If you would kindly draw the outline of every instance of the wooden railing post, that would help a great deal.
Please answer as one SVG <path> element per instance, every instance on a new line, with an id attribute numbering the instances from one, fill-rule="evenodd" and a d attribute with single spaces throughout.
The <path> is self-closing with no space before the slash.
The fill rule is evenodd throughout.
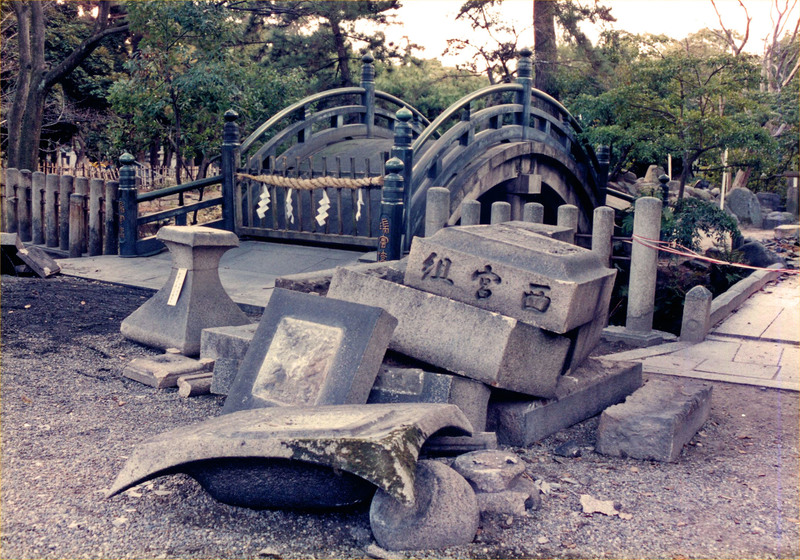
<path id="1" fill-rule="evenodd" d="M 119 217 L 118 212 L 118 197 L 119 181 L 108 181 L 105 186 L 105 224 L 104 247 L 103 253 L 107 255 L 116 255 L 118 251 Z"/>
<path id="2" fill-rule="evenodd" d="M 119 175 L 120 179 L 118 192 L 119 196 L 119 257 L 137 257 L 136 247 L 138 235 L 138 212 L 136 179 L 134 163 L 135 159 L 130 153 L 124 153 L 120 158 L 121 165 Z"/>
<path id="3" fill-rule="evenodd" d="M 47 247 L 58 247 L 59 243 L 58 229 L 59 211 L 58 205 L 59 179 L 58 175 L 51 174 L 46 176 L 45 195 L 45 204 L 44 208 L 45 216 L 45 243 Z"/>
<path id="4" fill-rule="evenodd" d="M 69 242 L 69 257 L 74 258 L 81 257 L 83 253 L 83 249 L 86 242 L 85 235 L 85 214 L 84 209 L 86 201 L 86 195 L 81 193 L 74 193 L 70 195 L 69 218 L 70 223 Z"/>
<path id="5" fill-rule="evenodd" d="M 26 242 L 31 241 L 31 206 L 30 201 L 31 181 L 31 171 L 24 169 L 20 171 L 20 179 L 17 190 L 17 196 L 18 202 L 17 206 L 18 228 L 18 234 L 21 241 Z"/>
<path id="6" fill-rule="evenodd" d="M 411 175 L 413 164 L 412 131 L 410 123 L 413 115 L 409 109 L 403 107 L 396 112 L 397 120 L 394 131 L 394 144 L 391 151 L 392 157 L 400 160 L 403 165 L 399 172 L 403 174 L 403 188 L 405 215 L 403 216 L 404 226 L 402 230 L 405 236 L 402 246 L 404 252 L 409 252 L 411 243 L 411 227 L 412 221 L 409 214 L 411 207 L 411 198 L 413 194 L 412 175 Z"/>
<path id="7" fill-rule="evenodd" d="M 362 61 L 361 86 L 366 90 L 363 94 L 362 103 L 366 109 L 364 120 L 367 130 L 367 137 L 372 138 L 374 133 L 375 115 L 375 87 L 374 78 L 375 80 L 374 58 L 371 53 L 367 53 L 362 56 Z"/>
<path id="8" fill-rule="evenodd" d="M 36 171 L 32 174 L 31 193 L 31 233 L 32 243 L 38 245 L 44 244 L 44 229 L 43 212 L 44 194 L 46 179 L 45 173 Z"/>
<path id="9" fill-rule="evenodd" d="M 88 256 L 96 256 L 102 254 L 102 239 L 103 225 L 101 209 L 104 192 L 104 180 L 93 178 L 89 184 L 89 204 L 88 227 Z"/>
<path id="10" fill-rule="evenodd" d="M 385 167 L 387 173 L 384 178 L 381 201 L 381 212 L 379 222 L 379 230 L 380 236 L 378 241 L 377 256 L 377 262 L 396 260 L 402 257 L 403 214 L 404 198 L 403 187 L 404 180 L 402 175 L 404 164 L 398 157 L 393 157 L 386 162 Z"/>
<path id="11" fill-rule="evenodd" d="M 523 140 L 529 140 L 531 135 L 530 126 L 531 102 L 532 76 L 532 64 L 531 59 L 532 51 L 526 47 L 521 50 L 518 65 L 517 77 L 516 81 L 523 86 L 523 90 L 519 94 L 518 103 L 522 105 L 522 113 L 517 123 L 522 127 L 522 134 Z"/>
<path id="12" fill-rule="evenodd" d="M 17 209 L 18 201 L 18 187 L 20 179 L 19 169 L 11 168 L 5 170 L 5 221 L 3 230 L 9 233 L 17 233 L 18 229 Z"/>
<path id="13" fill-rule="evenodd" d="M 223 201 L 222 206 L 223 229 L 230 231 L 235 231 L 235 212 L 234 208 L 236 181 L 235 175 L 238 165 L 240 140 L 239 133 L 239 128 L 236 121 L 240 115 L 230 108 L 224 115 L 225 122 L 223 133 L 223 141 L 221 158 L 222 192 Z"/>
<path id="14" fill-rule="evenodd" d="M 89 183 L 90 179 L 87 175 L 86 177 L 76 177 L 74 181 L 74 194 L 78 194 L 83 196 L 82 202 L 83 204 L 83 217 L 80 223 L 82 224 L 83 230 L 80 234 L 80 239 L 82 240 L 82 244 L 81 252 L 84 253 L 88 252 L 88 235 L 86 230 L 88 222 L 87 217 L 88 210 L 86 202 L 87 203 L 89 196 Z M 75 221 L 70 215 L 70 231 L 74 226 Z M 72 205 L 75 203 L 70 194 L 70 213 L 72 213 Z M 78 238 L 71 234 L 70 240 Z"/>
<path id="15" fill-rule="evenodd" d="M 69 250 L 69 217 L 70 195 L 73 193 L 74 179 L 73 175 L 62 175 L 59 180 L 59 200 L 58 204 L 59 208 L 59 248 L 63 251 Z"/>

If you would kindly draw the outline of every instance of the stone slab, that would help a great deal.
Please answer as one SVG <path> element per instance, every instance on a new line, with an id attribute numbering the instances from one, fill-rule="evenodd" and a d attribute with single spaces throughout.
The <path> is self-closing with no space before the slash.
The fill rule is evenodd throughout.
<path id="1" fill-rule="evenodd" d="M 30 246 L 30 247 L 19 249 L 17 255 L 35 274 L 42 278 L 48 278 L 56 274 L 60 273 L 61 269 L 57 262 L 49 255 L 44 251 L 38 247 Z"/>
<path id="2" fill-rule="evenodd" d="M 379 490 L 373 499 L 370 509 L 370 524 L 374 537 L 381 547 L 391 550 L 441 549 L 446 547 L 470 544 L 477 533 L 480 517 L 476 497 L 471 487 L 461 476 L 448 466 L 435 461 L 421 461 L 417 464 L 415 492 L 420 498 L 411 506 L 403 505 L 386 493 Z"/>
<path id="3" fill-rule="evenodd" d="M 569 243 L 575 234 L 571 227 L 522 221 L 510 221 L 505 223 L 506 226 L 521 228 L 527 231 L 548 237 L 560 241 Z"/>
<path id="4" fill-rule="evenodd" d="M 484 431 L 486 424 L 486 415 L 491 389 L 484 384 L 461 376 L 425 371 L 419 368 L 409 368 L 393 367 L 384 365 L 380 369 L 367 401 L 369 403 L 424 402 L 437 403 L 448 403 L 457 405 L 467 417 L 476 431 Z"/>
<path id="5" fill-rule="evenodd" d="M 276 278 L 275 283 L 275 288 L 280 288 L 307 293 L 313 293 L 321 295 L 326 295 L 332 278 L 335 272 L 335 268 L 325 270 L 287 275 Z M 385 269 L 385 263 L 376 263 L 374 258 L 372 261 L 359 264 L 348 265 L 348 268 L 360 271 L 368 271 L 376 269 Z M 403 273 L 405 269 L 407 258 L 404 258 L 393 262 L 393 267 Z"/>
<path id="6" fill-rule="evenodd" d="M 383 307 L 399 321 L 389 345 L 391 349 L 460 375 L 474 379 L 496 388 L 502 388 L 530 395 L 549 397 L 554 395 L 560 374 L 570 369 L 572 341 L 565 337 L 554 334 L 505 316 L 389 281 L 370 274 L 364 274 L 340 267 L 332 280 L 328 297 Z"/>
<path id="7" fill-rule="evenodd" d="M 258 326 L 256 323 L 236 326 L 220 327 L 204 329 L 201 334 L 201 344 L 200 357 L 214 360 L 214 366 L 211 392 L 215 394 L 227 395 Z"/>
<path id="8" fill-rule="evenodd" d="M 505 315 L 552 332 L 562 334 L 594 320 L 600 311 L 607 312 L 611 291 L 604 288 L 613 284 L 616 272 L 605 267 L 591 251 L 538 234 L 521 227 L 499 224 L 445 228 L 429 238 L 414 238 L 404 279 L 405 285 Z"/>
<path id="9" fill-rule="evenodd" d="M 629 345 L 640 347 L 646 347 L 655 346 L 677 341 L 678 337 L 671 333 L 656 330 L 644 331 L 637 331 L 629 329 L 623 326 L 608 326 L 603 329 L 602 336 L 603 339 L 610 342 L 623 342 Z"/>
<path id="10" fill-rule="evenodd" d="M 498 445 L 496 434 L 495 432 L 476 432 L 469 436 L 434 436 L 428 439 L 423 447 L 421 453 L 429 456 L 457 455 L 474 451 L 485 450 L 492 450 L 497 449 Z"/>
<path id="11" fill-rule="evenodd" d="M 595 358 L 590 358 L 573 372 L 561 378 L 556 394 L 552 399 L 527 399 L 507 393 L 495 392 L 490 400 L 487 427 L 497 433 L 500 444 L 525 447 L 550 435 L 600 413 L 607 407 L 622 401 L 642 384 L 642 367 L 640 363 L 624 362 L 610 362 Z"/>
<path id="12" fill-rule="evenodd" d="M 159 389 L 177 386 L 178 380 L 181 376 L 210 372 L 213 366 L 213 361 L 206 359 L 197 360 L 178 354 L 169 353 L 150 358 L 135 358 L 122 371 L 123 376 L 132 379 Z"/>
<path id="13" fill-rule="evenodd" d="M 780 225 L 774 228 L 774 235 L 775 239 L 785 239 L 800 236 L 800 225 L 792 225 L 786 224 L 784 225 Z"/>
<path id="14" fill-rule="evenodd" d="M 472 427 L 457 407 L 443 404 L 395 404 L 391 405 L 355 405 L 259 408 L 226 414 L 192 425 L 165 432 L 136 445 L 108 493 L 110 497 L 151 478 L 183 472 L 195 477 L 215 498 L 230 504 L 256 508 L 279 507 L 306 507 L 342 505 L 363 499 L 363 488 L 357 484 L 333 484 L 342 470 L 381 489 L 401 504 L 415 504 L 414 475 L 419 449 L 432 434 L 454 435 L 469 434 Z"/>
<path id="15" fill-rule="evenodd" d="M 397 320 L 384 310 L 376 307 L 353 303 L 275 288 L 223 407 L 223 414 L 258 407 L 296 405 L 365 404 L 375 379 Z"/>
<path id="16" fill-rule="evenodd" d="M 602 413 L 597 431 L 596 450 L 605 455 L 669 462 L 677 462 L 683 448 L 707 420 L 710 414 L 712 387 L 697 381 L 680 381 L 661 379 L 651 379 L 644 386 L 628 397 L 624 403 L 610 407 Z"/>

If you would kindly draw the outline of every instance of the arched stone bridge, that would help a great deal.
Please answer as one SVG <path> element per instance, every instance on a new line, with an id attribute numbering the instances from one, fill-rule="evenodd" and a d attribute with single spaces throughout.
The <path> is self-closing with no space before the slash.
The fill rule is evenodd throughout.
<path id="1" fill-rule="evenodd" d="M 579 231 L 589 231 L 594 208 L 605 203 L 608 162 L 599 162 L 592 148 L 581 139 L 581 126 L 557 100 L 532 87 L 530 50 L 520 53 L 517 82 L 486 87 L 460 99 L 431 122 L 405 101 L 375 89 L 372 56 L 364 56 L 360 87 L 339 88 L 307 97 L 281 111 L 250 134 L 241 144 L 240 179 L 235 186 L 236 230 L 240 235 L 374 246 L 378 231 L 380 188 L 295 190 L 280 185 L 278 181 L 241 179 L 241 175 L 311 178 L 325 176 L 356 178 L 384 175 L 383 163 L 392 155 L 405 163 L 406 239 L 423 232 L 426 192 L 433 185 L 450 190 L 450 225 L 459 223 L 461 201 L 475 199 L 483 201 L 488 216 L 489 203 L 500 199 L 512 203 L 512 219 L 520 218 L 525 202 L 541 202 L 545 207 L 545 223 L 555 223 L 556 207 L 567 202 L 580 208 Z"/>

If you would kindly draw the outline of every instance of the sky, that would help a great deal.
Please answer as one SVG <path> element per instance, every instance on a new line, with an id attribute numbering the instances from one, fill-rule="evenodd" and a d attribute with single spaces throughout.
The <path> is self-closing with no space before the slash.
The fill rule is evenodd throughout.
<path id="1" fill-rule="evenodd" d="M 614 28 L 634 33 L 666 34 L 680 39 L 705 27 L 720 28 L 719 20 L 710 0 L 604 0 L 603 4 L 611 7 L 617 22 L 612 24 Z M 455 16 L 463 2 L 459 0 L 404 0 L 397 16 L 402 25 L 389 26 L 384 30 L 389 40 L 404 45 L 407 37 L 412 42 L 424 46 L 424 51 L 413 53 L 422 58 L 440 58 L 445 65 L 453 65 L 460 61 L 456 58 L 441 56 L 447 45 L 446 40 L 453 37 L 466 37 L 473 33 L 466 22 L 455 21 Z M 743 0 L 752 19 L 749 40 L 746 50 L 755 54 L 763 54 L 763 39 L 772 31 L 770 12 L 775 0 Z M 501 4 L 505 19 L 517 21 L 520 29 L 528 28 L 523 35 L 529 37 L 528 46 L 533 46 L 532 15 L 532 0 L 506 0 Z M 716 0 L 727 28 L 743 31 L 746 21 L 745 15 L 737 0 Z M 595 41 L 598 32 L 584 27 L 584 32 Z M 796 21 L 799 10 L 795 8 L 792 21 Z M 776 0 L 782 4 L 788 0 Z"/>

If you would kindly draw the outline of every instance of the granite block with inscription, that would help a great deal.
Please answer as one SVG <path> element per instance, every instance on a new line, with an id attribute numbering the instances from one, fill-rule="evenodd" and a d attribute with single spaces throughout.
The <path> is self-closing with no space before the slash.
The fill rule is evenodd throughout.
<path id="1" fill-rule="evenodd" d="M 414 238 L 404 279 L 405 285 L 507 316 L 554 333 L 563 334 L 595 320 L 599 310 L 607 310 L 611 292 L 606 288 L 614 283 L 615 271 L 607 268 L 591 251 L 536 233 L 531 229 L 505 224 L 445 228 L 429 238 Z"/>
<path id="2" fill-rule="evenodd" d="M 228 394 L 223 413 L 268 406 L 347 404 L 365 404 L 397 321 L 384 309 L 275 288 Z"/>

